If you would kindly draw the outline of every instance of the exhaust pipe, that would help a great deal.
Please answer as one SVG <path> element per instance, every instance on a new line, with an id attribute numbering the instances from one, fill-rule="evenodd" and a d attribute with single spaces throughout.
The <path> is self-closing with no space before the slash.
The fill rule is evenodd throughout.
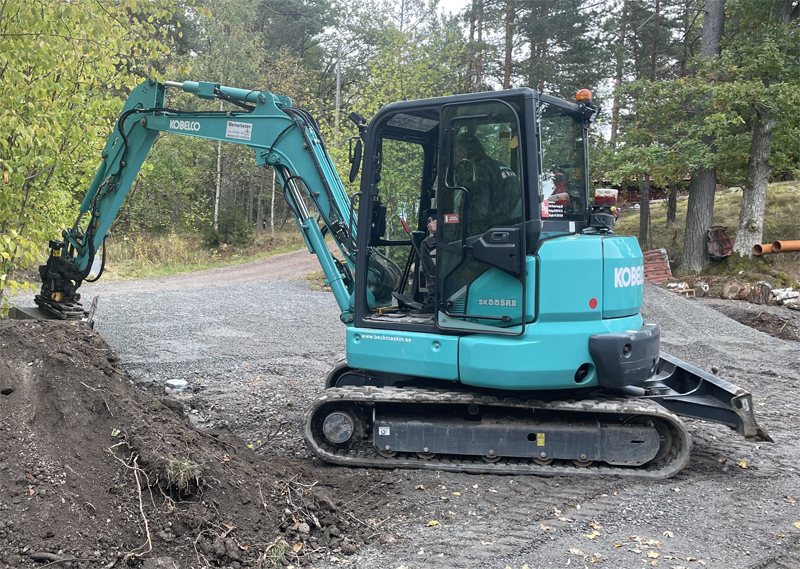
<path id="1" fill-rule="evenodd" d="M 773 244 L 755 244 L 752 250 L 754 255 L 759 256 L 766 254 L 772 253 L 774 252 L 773 248 Z"/>
<path id="2" fill-rule="evenodd" d="M 787 252 L 800 251 L 800 240 L 784 241 L 777 240 L 772 245 L 772 252 Z"/>

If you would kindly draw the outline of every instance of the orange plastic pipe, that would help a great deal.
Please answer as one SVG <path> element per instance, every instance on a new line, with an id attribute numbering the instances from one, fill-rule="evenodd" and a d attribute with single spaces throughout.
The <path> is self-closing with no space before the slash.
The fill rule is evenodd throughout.
<path id="1" fill-rule="evenodd" d="M 800 240 L 784 241 L 775 241 L 772 245 L 773 252 L 787 252 L 800 251 Z"/>
<path id="2" fill-rule="evenodd" d="M 772 244 L 755 244 L 752 250 L 755 255 L 758 256 L 774 252 Z"/>

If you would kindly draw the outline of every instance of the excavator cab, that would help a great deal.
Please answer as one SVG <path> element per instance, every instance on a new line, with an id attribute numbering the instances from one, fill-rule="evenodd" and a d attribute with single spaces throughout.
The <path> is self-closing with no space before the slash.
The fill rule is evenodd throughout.
<path id="1" fill-rule="evenodd" d="M 355 310 L 356 327 L 420 330 L 520 335 L 535 318 L 536 307 L 534 254 L 542 238 L 580 232 L 588 226 L 587 130 L 596 110 L 590 103 L 574 104 L 523 89 L 390 104 L 377 113 L 366 132 L 359 219 L 371 226 L 359 232 L 359 250 L 371 253 L 358 259 Z M 419 247 L 427 235 L 427 221 L 437 218 L 436 247 L 435 312 L 432 317 L 418 317 L 409 309 L 424 303 L 428 295 Z M 397 276 L 389 291 L 386 282 L 376 278 L 376 260 Z"/>

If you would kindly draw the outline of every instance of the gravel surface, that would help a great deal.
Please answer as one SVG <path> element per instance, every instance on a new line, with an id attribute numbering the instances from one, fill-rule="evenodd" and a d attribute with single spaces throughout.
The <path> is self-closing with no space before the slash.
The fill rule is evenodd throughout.
<path id="1" fill-rule="evenodd" d="M 690 421 L 695 444 L 690 465 L 674 479 L 660 481 L 483 476 L 417 471 L 396 472 L 386 491 L 385 507 L 375 514 L 404 539 L 363 548 L 344 562 L 332 554 L 321 567 L 419 568 L 424 567 L 525 568 L 604 566 L 613 568 L 664 567 L 775 568 L 800 566 L 800 505 L 797 432 L 800 343 L 778 340 L 734 322 L 701 302 L 646 284 L 645 317 L 661 323 L 663 350 L 704 369 L 719 367 L 721 376 L 754 393 L 758 420 L 772 432 L 775 443 L 749 443 L 725 427 Z M 185 379 L 191 386 L 177 398 L 188 406 L 197 427 L 235 433 L 267 456 L 286 455 L 309 459 L 301 435 L 304 406 L 322 389 L 324 373 L 345 351 L 345 327 L 339 322 L 337 305 L 329 292 L 312 292 L 303 281 L 283 282 L 263 279 L 180 290 L 151 281 L 135 284 L 104 284 L 96 318 L 96 330 L 104 335 L 141 389 L 160 394 L 167 379 Z M 86 300 L 91 301 L 92 289 L 85 287 Z M 353 468 L 352 476 L 369 474 Z"/>

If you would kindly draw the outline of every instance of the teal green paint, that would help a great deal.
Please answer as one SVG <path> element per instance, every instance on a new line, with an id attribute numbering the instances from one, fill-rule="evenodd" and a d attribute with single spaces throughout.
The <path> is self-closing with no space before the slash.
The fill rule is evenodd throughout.
<path id="1" fill-rule="evenodd" d="M 522 285 L 518 279 L 496 268 L 492 267 L 475 280 L 469 287 L 466 310 L 466 314 L 497 317 L 508 316 L 512 318 L 510 323 L 481 319 L 471 319 L 477 323 L 491 326 L 504 327 L 520 324 L 522 317 Z M 532 321 L 535 313 L 535 258 L 531 256 L 526 258 L 527 283 L 525 288 L 527 289 L 526 322 Z"/>
<path id="2" fill-rule="evenodd" d="M 643 256 L 636 237 L 611 236 L 603 239 L 603 300 L 602 304 L 603 318 L 615 318 L 633 315 L 639 313 L 643 302 Z"/>
<path id="3" fill-rule="evenodd" d="M 125 147 L 119 130 L 120 125 L 118 120 L 103 150 L 101 164 L 80 207 L 80 216 L 90 211 L 93 200 L 98 197 L 98 226 L 95 232 L 92 246 L 95 250 L 100 246 L 125 198 L 158 134 L 140 127 L 137 115 L 131 115 L 123 125 L 129 144 L 124 167 L 121 163 Z M 165 88 L 154 81 L 145 81 L 132 91 L 123 108 L 123 112 L 134 109 L 140 109 L 163 106 Z M 70 238 L 78 253 L 74 262 L 79 270 L 84 270 L 88 265 L 91 253 L 88 247 L 83 247 Z"/>
<path id="4" fill-rule="evenodd" d="M 539 263 L 538 313 L 537 322 L 572 322 L 590 320 L 600 320 L 602 316 L 602 240 L 600 236 L 573 235 L 544 241 L 537 252 Z M 597 307 L 593 310 L 589 304 L 593 298 L 598 302 Z"/>
<path id="5" fill-rule="evenodd" d="M 347 331 L 347 360 L 350 367 L 375 371 L 396 373 L 447 380 L 457 380 L 459 368 L 458 359 L 458 349 L 459 338 L 454 336 L 350 327 Z"/>
<path id="6" fill-rule="evenodd" d="M 576 322 L 536 322 L 527 326 L 522 336 L 499 336 L 487 334 L 477 334 L 461 338 L 459 349 L 459 367 L 461 382 L 473 386 L 512 390 L 569 389 L 597 384 L 596 370 L 588 350 L 589 335 L 637 329 L 643 324 L 639 314 L 625 318 Z M 578 385 L 574 379 L 576 371 L 584 363 L 590 364 L 591 370 L 586 379 Z"/>

